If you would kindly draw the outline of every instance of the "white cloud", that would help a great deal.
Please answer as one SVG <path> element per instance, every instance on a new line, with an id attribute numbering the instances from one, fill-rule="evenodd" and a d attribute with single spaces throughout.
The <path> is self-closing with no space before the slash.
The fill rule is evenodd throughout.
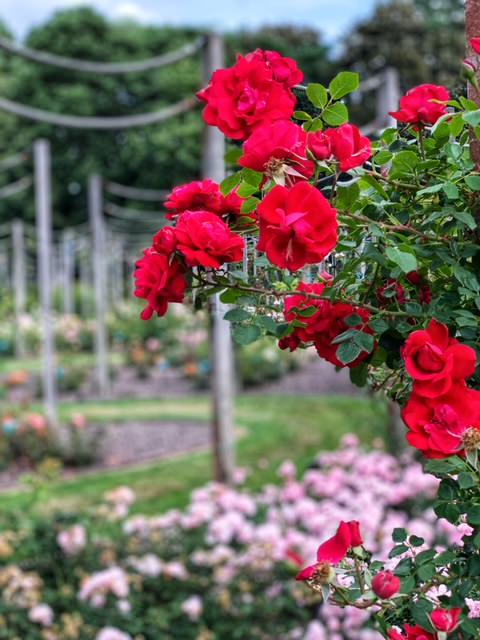
<path id="1" fill-rule="evenodd" d="M 115 5 L 111 11 L 111 15 L 115 18 L 126 18 L 135 20 L 139 22 L 155 22 L 159 17 L 153 12 L 143 7 L 136 3 L 126 1 Z"/>

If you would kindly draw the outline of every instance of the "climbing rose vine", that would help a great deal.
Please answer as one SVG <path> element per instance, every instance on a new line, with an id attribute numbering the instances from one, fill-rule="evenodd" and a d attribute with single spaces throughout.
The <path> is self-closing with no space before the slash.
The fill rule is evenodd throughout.
<path id="1" fill-rule="evenodd" d="M 234 339 L 245 346 L 265 334 L 277 340 L 281 349 L 315 348 L 319 356 L 339 367 L 348 367 L 353 383 L 380 391 L 401 405 L 407 442 L 424 457 L 426 470 L 440 479 L 434 514 L 462 530 L 464 537 L 448 548 L 429 548 L 424 539 L 401 528 L 394 529 L 389 562 L 374 561 L 363 543 L 361 521 L 340 522 L 334 538 L 319 542 L 317 557 L 306 563 L 297 578 L 328 604 L 371 611 L 379 633 L 391 640 L 471 640 L 480 636 L 480 500 L 478 450 L 480 446 L 480 377 L 477 367 L 480 333 L 480 171 L 469 152 L 472 138 L 480 138 L 480 110 L 474 101 L 450 93 L 445 87 L 426 84 L 409 90 L 391 116 L 397 123 L 370 140 L 348 121 L 347 96 L 360 86 L 357 73 L 340 72 L 327 87 L 317 83 L 302 86 L 303 76 L 294 61 L 275 52 L 257 50 L 213 74 L 209 85 L 198 94 L 206 123 L 219 128 L 231 142 L 226 158 L 232 171 L 220 185 L 208 179 L 174 188 L 165 205 L 172 225 L 161 229 L 136 266 L 136 295 L 146 301 L 143 318 L 165 314 L 170 302 L 181 302 L 194 291 L 195 305 L 201 305 L 214 293 L 230 308 L 224 317 L 232 322 Z M 464 61 L 464 70 L 476 71 L 479 57 Z M 472 49 L 480 55 L 480 37 L 472 40 Z"/>

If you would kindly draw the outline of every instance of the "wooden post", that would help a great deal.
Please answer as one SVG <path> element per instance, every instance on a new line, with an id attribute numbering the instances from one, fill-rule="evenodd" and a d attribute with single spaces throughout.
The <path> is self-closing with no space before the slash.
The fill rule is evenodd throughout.
<path id="1" fill-rule="evenodd" d="M 75 313 L 74 290 L 75 264 L 75 236 L 73 230 L 67 229 L 62 234 L 62 240 L 61 244 L 62 252 L 62 270 L 63 306 L 64 313 L 69 314 Z"/>
<path id="2" fill-rule="evenodd" d="M 382 81 L 377 91 L 376 112 L 376 119 L 380 129 L 387 127 L 396 127 L 396 120 L 388 112 L 397 110 L 400 97 L 400 88 L 398 71 L 396 69 L 389 67 L 382 72 Z"/>
<path id="3" fill-rule="evenodd" d="M 212 368 L 212 408 L 213 412 L 212 439 L 215 479 L 220 482 L 232 483 L 235 464 L 235 441 L 233 412 L 234 390 L 234 378 L 233 353 L 230 323 L 223 318 L 228 307 L 222 303 L 218 294 L 213 299 L 211 305 L 211 333 L 210 337 Z M 207 126 L 204 133 L 202 172 L 204 178 L 210 178 L 218 182 L 225 178 L 225 140 L 223 134 L 216 128 Z M 205 52 L 205 82 L 209 81 L 213 72 L 224 65 L 224 48 L 222 38 L 216 34 L 209 34 Z"/>
<path id="4" fill-rule="evenodd" d="M 105 240 L 105 232 L 103 216 L 103 188 L 101 176 L 94 174 L 89 176 L 88 189 L 88 202 L 90 222 L 93 238 L 93 273 L 95 296 L 96 324 L 96 363 L 98 388 L 101 397 L 105 397 L 109 394 L 108 343 L 106 322 L 107 306 L 107 291 L 106 274 L 107 262 Z"/>
<path id="5" fill-rule="evenodd" d="M 91 279 L 90 275 L 91 271 L 91 263 L 90 248 L 88 238 L 84 236 L 80 239 L 81 241 L 77 246 L 79 253 L 78 261 L 79 267 L 80 295 L 81 314 L 83 318 L 89 318 L 91 313 L 90 297 Z"/>
<path id="6" fill-rule="evenodd" d="M 58 432 L 56 376 L 54 334 L 52 312 L 52 279 L 51 266 L 52 244 L 52 218 L 50 145 L 47 140 L 39 139 L 34 144 L 35 201 L 36 205 L 36 218 L 38 245 L 38 275 L 42 320 L 43 337 L 42 344 L 43 374 L 42 378 L 45 413 L 52 429 Z"/>
<path id="7" fill-rule="evenodd" d="M 472 57 L 476 62 L 478 67 L 477 74 L 477 78 L 480 84 L 480 56 L 473 51 L 469 44 L 470 39 L 476 37 L 480 37 L 480 0 L 466 0 L 465 8 L 467 48 L 467 53 L 468 57 Z M 480 140 L 472 132 L 471 147 L 472 158 L 476 164 L 477 171 L 480 171 Z M 480 97 L 479 93 L 474 87 L 469 84 L 469 98 L 476 102 L 480 106 Z"/>
<path id="8" fill-rule="evenodd" d="M 13 281 L 14 295 L 15 317 L 15 350 L 16 356 L 20 358 L 25 356 L 25 346 L 21 329 L 22 317 L 26 310 L 27 294 L 26 263 L 25 247 L 24 228 L 23 220 L 15 219 L 12 224 L 13 265 Z"/>

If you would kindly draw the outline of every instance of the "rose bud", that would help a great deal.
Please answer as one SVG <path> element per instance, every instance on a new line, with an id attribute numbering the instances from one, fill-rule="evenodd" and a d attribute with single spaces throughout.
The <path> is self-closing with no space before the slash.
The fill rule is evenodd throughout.
<path id="1" fill-rule="evenodd" d="M 437 630 L 449 633 L 453 631 L 457 628 L 462 610 L 461 608 L 453 608 L 449 610 L 437 608 L 430 615 L 432 623 Z"/>
<path id="2" fill-rule="evenodd" d="M 389 599 L 399 592 L 401 584 L 399 578 L 389 571 L 382 571 L 376 574 L 372 580 L 372 589 L 377 597 L 384 599 Z"/>

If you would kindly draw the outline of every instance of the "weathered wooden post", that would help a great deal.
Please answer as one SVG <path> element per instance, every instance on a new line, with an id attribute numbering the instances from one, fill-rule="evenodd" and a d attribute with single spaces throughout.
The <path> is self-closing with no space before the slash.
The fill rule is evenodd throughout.
<path id="1" fill-rule="evenodd" d="M 62 240 L 61 244 L 62 252 L 62 261 L 63 309 L 65 314 L 72 314 L 75 312 L 74 293 L 75 261 L 75 235 L 72 229 L 66 229 L 62 234 Z"/>
<path id="2" fill-rule="evenodd" d="M 12 222 L 13 269 L 13 280 L 14 296 L 15 318 L 15 352 L 17 357 L 21 357 L 25 356 L 25 346 L 21 329 L 22 317 L 26 310 L 27 294 L 26 263 L 25 247 L 24 224 L 22 220 L 17 219 Z"/>
<path id="3" fill-rule="evenodd" d="M 43 337 L 42 344 L 43 373 L 42 378 L 45 413 L 50 425 L 53 430 L 58 430 L 56 378 L 54 333 L 52 313 L 52 275 L 51 271 L 52 239 L 52 215 L 50 143 L 46 140 L 40 139 L 34 142 L 34 164 L 35 186 L 36 220 L 38 244 L 38 280 L 40 292 Z"/>
<path id="4" fill-rule="evenodd" d="M 79 267 L 80 295 L 80 310 L 83 318 L 89 318 L 91 313 L 90 296 L 90 289 L 92 280 L 91 275 L 91 264 L 90 245 L 87 237 L 82 237 L 77 245 L 79 253 L 78 261 Z"/>
<path id="5" fill-rule="evenodd" d="M 106 397 L 110 389 L 108 363 L 108 342 L 106 322 L 107 306 L 107 290 L 106 273 L 107 263 L 104 222 L 103 217 L 103 189 L 101 176 L 92 173 L 89 177 L 88 186 L 88 204 L 90 221 L 93 238 L 93 272 L 95 299 L 96 321 L 96 365 L 98 389 L 101 397 Z"/>
<path id="6" fill-rule="evenodd" d="M 216 295 L 211 304 L 211 330 L 212 394 L 213 408 L 212 439 L 215 477 L 217 481 L 230 483 L 233 479 L 235 463 L 235 441 L 233 412 L 234 384 L 233 352 L 230 325 L 223 317 L 228 307 L 221 302 L 219 295 Z M 221 182 L 225 176 L 225 140 L 223 134 L 215 128 L 207 126 L 204 133 L 202 168 L 202 176 Z M 224 49 L 223 40 L 218 34 L 209 34 L 207 41 L 205 55 L 205 81 L 208 82 L 213 72 L 224 65 Z"/>
<path id="7" fill-rule="evenodd" d="M 393 117 L 389 115 L 389 112 L 397 110 L 400 97 L 400 87 L 398 71 L 394 68 L 388 67 L 382 73 L 382 80 L 379 89 L 377 90 L 376 111 L 377 112 L 376 119 L 381 128 L 386 127 L 396 127 L 396 121 Z"/>

